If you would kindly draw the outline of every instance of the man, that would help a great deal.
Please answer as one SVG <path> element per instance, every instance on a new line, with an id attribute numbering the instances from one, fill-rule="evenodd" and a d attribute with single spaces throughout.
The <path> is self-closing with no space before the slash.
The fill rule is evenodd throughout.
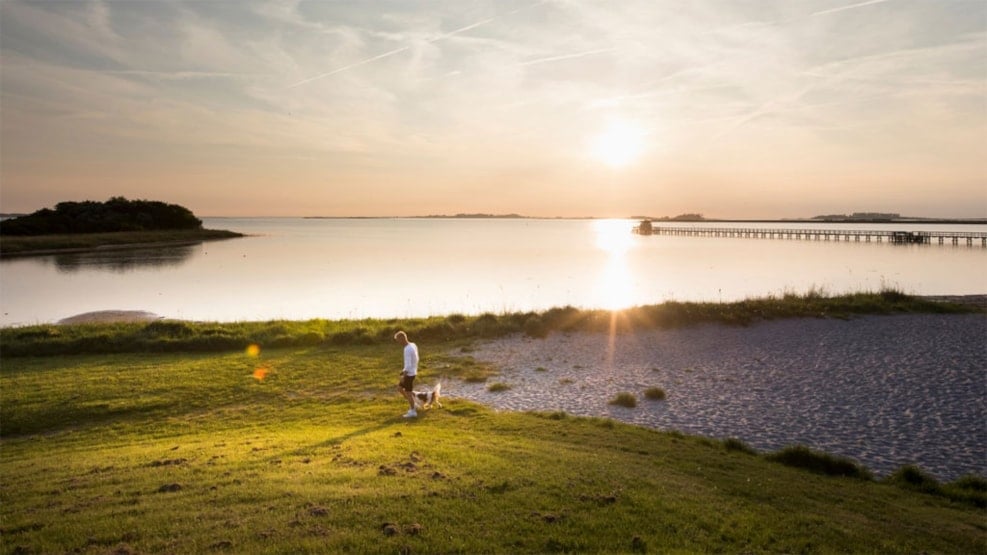
<path id="1" fill-rule="evenodd" d="M 395 341 L 403 345 L 404 366 L 401 374 L 401 378 L 397 388 L 409 403 L 410 409 L 407 413 L 402 416 L 405 418 L 412 418 L 417 417 L 416 406 L 416 398 L 413 392 L 413 383 L 417 374 L 417 368 L 419 360 L 419 355 L 417 345 L 409 341 L 407 335 L 404 331 L 398 331 L 394 336 Z"/>

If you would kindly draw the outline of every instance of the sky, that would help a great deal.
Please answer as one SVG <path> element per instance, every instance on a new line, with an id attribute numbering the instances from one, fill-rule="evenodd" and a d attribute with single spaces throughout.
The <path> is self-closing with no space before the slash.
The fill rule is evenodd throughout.
<path id="1" fill-rule="evenodd" d="M 112 196 L 180 203 L 200 216 L 395 216 L 483 213 L 554 217 L 670 216 L 696 212 L 711 218 L 788 218 L 867 211 L 934 217 L 987 217 L 987 3 L 982 0 L 670 0 L 194 1 L 1 1 L 0 6 L 0 212 L 29 212 L 67 200 L 105 200 Z"/>

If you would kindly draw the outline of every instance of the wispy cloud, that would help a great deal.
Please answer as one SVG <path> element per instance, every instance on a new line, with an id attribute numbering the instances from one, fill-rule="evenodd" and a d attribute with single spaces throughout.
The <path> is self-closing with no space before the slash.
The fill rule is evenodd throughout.
<path id="1" fill-rule="evenodd" d="M 859 162 L 892 180 L 905 171 L 930 176 L 952 167 L 956 176 L 979 163 L 980 173 L 963 179 L 982 183 L 982 139 L 987 123 L 983 113 L 985 34 L 983 19 L 969 15 L 977 1 L 805 0 L 663 2 L 628 0 L 608 4 L 568 0 L 436 0 L 428 4 L 255 0 L 249 3 L 65 2 L 0 0 L 2 15 L 4 189 L 31 195 L 17 160 L 93 160 L 88 166 L 66 162 L 65 183 L 79 175 L 121 184 L 192 169 L 204 176 L 227 174 L 230 156 L 242 157 L 242 172 L 256 183 L 298 181 L 290 190 L 309 207 L 311 191 L 326 189 L 326 198 L 368 194 L 325 183 L 406 184 L 419 188 L 422 198 L 441 202 L 453 192 L 475 203 L 489 202 L 519 168 L 537 168 L 525 181 L 537 197 L 569 187 L 586 193 L 577 202 L 593 205 L 595 165 L 585 157 L 585 143 L 607 117 L 618 115 L 656 132 L 656 155 L 640 162 L 640 183 L 629 172 L 623 187 L 643 193 L 674 171 L 684 175 L 759 174 L 765 183 L 780 175 L 815 175 Z M 270 161 L 304 158 L 314 162 L 288 167 Z M 129 170 L 106 157 L 106 152 L 133 161 Z M 863 33 L 847 28 L 844 18 L 852 15 Z"/>
<path id="2" fill-rule="evenodd" d="M 287 87 L 289 89 L 295 88 L 320 79 L 340 73 L 410 50 L 413 45 L 406 45 L 381 54 L 369 57 L 358 61 L 312 77 L 304 79 L 292 84 Z M 496 17 L 490 17 L 426 40 L 427 43 L 435 43 L 487 24 L 497 19 Z"/>

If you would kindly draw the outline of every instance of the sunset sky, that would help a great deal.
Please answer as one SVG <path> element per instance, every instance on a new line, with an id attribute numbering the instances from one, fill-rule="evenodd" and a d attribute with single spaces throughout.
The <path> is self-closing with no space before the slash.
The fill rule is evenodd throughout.
<path id="1" fill-rule="evenodd" d="M 553 216 L 661 216 L 695 211 L 710 217 L 765 218 L 871 211 L 942 217 L 987 217 L 987 3 L 982 0 L 542 0 L 388 2 L 300 1 L 18 1 L 0 2 L 0 212 L 29 212 L 66 200 L 105 200 L 112 195 L 179 203 L 201 216 L 396 216 L 477 212 Z"/>

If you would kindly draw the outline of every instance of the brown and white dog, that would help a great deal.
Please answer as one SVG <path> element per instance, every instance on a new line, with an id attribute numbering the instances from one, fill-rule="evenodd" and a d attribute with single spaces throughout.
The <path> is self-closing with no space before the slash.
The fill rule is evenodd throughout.
<path id="1" fill-rule="evenodd" d="M 441 390 L 441 383 L 437 383 L 431 391 L 412 391 L 416 399 L 416 403 L 420 404 L 420 408 L 424 409 L 428 409 L 435 405 L 441 408 L 444 406 L 439 402 Z"/>

